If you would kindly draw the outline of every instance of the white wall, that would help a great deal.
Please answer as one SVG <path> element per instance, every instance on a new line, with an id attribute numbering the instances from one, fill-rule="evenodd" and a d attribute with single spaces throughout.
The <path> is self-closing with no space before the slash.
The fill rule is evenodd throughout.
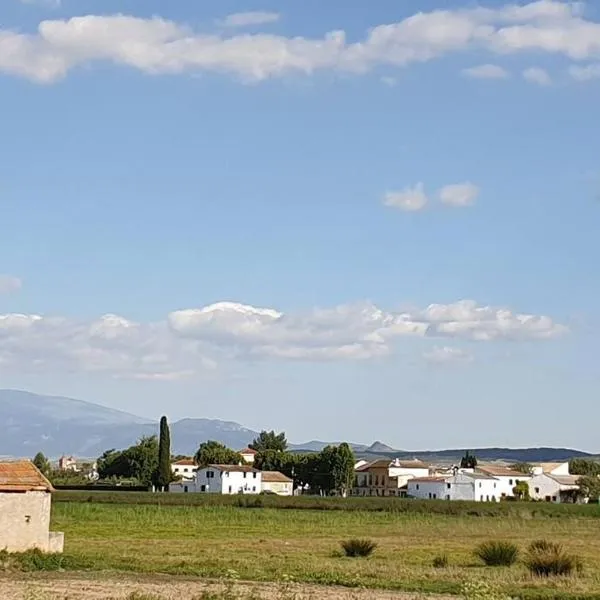
<path id="1" fill-rule="evenodd" d="M 529 482 L 530 496 L 532 499 L 545 501 L 549 498 L 549 501 L 559 503 L 560 501 L 560 487 L 558 482 L 544 474 L 534 476 Z"/>
<path id="2" fill-rule="evenodd" d="M 276 494 L 282 496 L 293 496 L 293 482 L 268 482 L 262 481 L 262 491 L 268 491 Z"/>
<path id="3" fill-rule="evenodd" d="M 524 474 L 517 477 L 511 476 L 494 476 L 498 481 L 498 493 L 497 495 L 501 498 L 503 494 L 507 497 L 514 497 L 513 489 L 516 485 L 518 481 L 524 481 L 528 482 L 532 477 Z"/>
<path id="4" fill-rule="evenodd" d="M 197 471 L 197 467 L 193 466 L 172 464 L 172 471 L 175 475 L 179 476 L 183 479 L 188 480 L 194 480 L 196 471 Z"/>
<path id="5" fill-rule="evenodd" d="M 196 491 L 201 492 L 228 494 L 236 494 L 240 493 L 251 494 L 259 494 L 261 490 L 261 473 L 257 472 L 221 471 L 215 468 L 209 467 L 198 470 L 195 483 Z"/>
<path id="6" fill-rule="evenodd" d="M 448 477 L 443 481 L 433 481 L 429 482 L 408 480 L 408 495 L 416 498 L 427 499 L 439 499 L 473 501 L 496 501 L 500 500 L 498 482 L 492 479 L 476 479 L 460 473 L 455 476 Z"/>
<path id="7" fill-rule="evenodd" d="M 62 535 L 53 535 L 51 547 L 49 530 L 50 524 L 51 494 L 46 492 L 28 492 L 26 493 L 0 493 L 0 549 L 6 549 L 10 552 L 20 552 L 35 548 L 45 551 L 62 552 Z"/>

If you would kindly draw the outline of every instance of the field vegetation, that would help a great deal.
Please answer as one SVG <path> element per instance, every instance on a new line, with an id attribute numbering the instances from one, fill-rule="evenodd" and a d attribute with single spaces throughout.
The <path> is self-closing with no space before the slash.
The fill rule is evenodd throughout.
<path id="1" fill-rule="evenodd" d="M 350 587 L 460 594 L 466 582 L 488 585 L 511 597 L 546 600 L 600 599 L 600 522 L 597 518 L 598 506 L 568 507 L 513 503 L 474 506 L 470 504 L 404 501 L 391 499 L 273 499 L 269 497 L 247 498 L 187 495 L 85 494 L 59 494 L 53 509 L 52 529 L 66 532 L 66 551 L 63 569 L 163 574 L 270 582 L 290 581 Z M 573 558 L 577 567 L 569 576 L 538 576 L 521 559 L 511 566 L 487 567 L 473 555 L 476 548 L 491 540 L 516 545 L 526 558 L 531 558 L 530 545 L 541 538 L 559 544 L 561 552 Z M 346 557 L 339 547 L 344 540 L 370 540 L 377 548 L 370 556 L 359 559 Z M 279 501 L 287 510 L 272 508 Z M 262 505 L 248 504 L 261 499 Z M 433 560 L 441 556 L 448 560 Z"/>

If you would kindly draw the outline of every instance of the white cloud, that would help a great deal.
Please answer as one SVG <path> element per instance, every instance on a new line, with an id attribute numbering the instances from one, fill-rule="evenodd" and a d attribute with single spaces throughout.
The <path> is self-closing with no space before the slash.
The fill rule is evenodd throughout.
<path id="1" fill-rule="evenodd" d="M 250 82 L 293 74 L 312 74 L 318 71 L 366 73 L 380 66 L 403 67 L 436 59 L 455 52 L 485 51 L 498 55 L 513 53 L 540 53 L 559 54 L 575 60 L 594 60 L 600 58 L 600 23 L 584 18 L 582 3 L 569 3 L 556 0 L 541 0 L 523 5 L 511 4 L 497 8 L 470 8 L 417 13 L 399 22 L 373 27 L 361 40 L 349 43 L 344 31 L 331 31 L 320 37 L 289 37 L 262 33 L 228 36 L 199 33 L 184 25 L 158 18 L 147 19 L 121 15 L 103 16 L 89 15 L 63 20 L 49 20 L 41 22 L 36 32 L 29 34 L 0 29 L 0 72 L 48 83 L 58 80 L 75 67 L 101 61 L 132 67 L 149 74 L 172 74 L 203 71 L 226 73 Z"/>
<path id="2" fill-rule="evenodd" d="M 279 21 L 280 16 L 277 12 L 256 11 L 251 12 L 242 12 L 229 15 L 220 22 L 224 27 L 240 28 L 272 23 Z"/>
<path id="3" fill-rule="evenodd" d="M 465 207 L 473 205 L 479 195 L 480 189 L 474 184 L 470 182 L 464 182 L 464 183 L 445 185 L 439 192 L 439 197 L 441 202 L 447 205 L 455 207 Z"/>
<path id="4" fill-rule="evenodd" d="M 476 66 L 464 69 L 462 72 L 465 76 L 478 79 L 505 79 L 510 76 L 509 72 L 501 66 L 493 64 L 484 64 L 482 65 Z"/>
<path id="5" fill-rule="evenodd" d="M 429 362 L 435 364 L 446 364 L 467 363 L 473 361 L 473 356 L 469 353 L 458 348 L 446 346 L 441 347 L 436 346 L 422 355 Z"/>
<path id="6" fill-rule="evenodd" d="M 600 63 L 596 63 L 594 64 L 590 64 L 583 66 L 572 65 L 569 69 L 569 73 L 573 79 L 582 82 L 591 81 L 589 80 L 600 78 Z"/>
<path id="7" fill-rule="evenodd" d="M 0 294 L 6 294 L 14 292 L 20 290 L 22 286 L 22 280 L 14 276 L 0 274 Z"/>
<path id="8" fill-rule="evenodd" d="M 171 312 L 163 322 L 139 323 L 117 315 L 108 314 L 89 322 L 37 315 L 15 314 L 0 315 L 0 371 L 22 372 L 33 371 L 100 373 L 111 377 L 161 381 L 174 381 L 217 369 L 223 362 L 255 360 L 318 361 L 343 361 L 366 360 L 393 354 L 395 340 L 409 337 L 476 340 L 486 342 L 501 340 L 542 340 L 557 337 L 569 330 L 546 316 L 514 313 L 510 310 L 478 305 L 471 300 L 447 305 L 434 304 L 422 309 L 406 311 L 385 311 L 368 302 L 288 314 L 272 309 L 225 302 L 204 307 Z M 458 356 L 444 347 L 429 358 L 447 355 Z"/>
<path id="9" fill-rule="evenodd" d="M 523 77 L 525 80 L 538 85 L 545 86 L 551 85 L 552 80 L 549 74 L 543 69 L 537 67 L 534 67 L 523 70 Z"/>
<path id="10" fill-rule="evenodd" d="M 415 212 L 424 209 L 428 202 L 428 198 L 426 194 L 422 183 L 419 183 L 414 186 L 405 188 L 399 191 L 389 191 L 384 195 L 383 204 L 387 206 L 410 212 Z"/>

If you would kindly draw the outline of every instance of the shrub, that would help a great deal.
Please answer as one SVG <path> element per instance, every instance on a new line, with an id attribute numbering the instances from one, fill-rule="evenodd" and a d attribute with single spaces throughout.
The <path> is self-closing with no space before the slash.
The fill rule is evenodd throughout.
<path id="1" fill-rule="evenodd" d="M 566 552 L 560 544 L 543 540 L 537 540 L 530 545 L 524 562 L 526 566 L 532 574 L 539 577 L 562 576 L 570 576 L 574 571 L 581 572 L 582 568 L 582 564 L 579 558 Z"/>
<path id="2" fill-rule="evenodd" d="M 378 545 L 374 541 L 367 539 L 352 539 L 341 542 L 342 549 L 347 557 L 366 557 L 371 555 Z"/>
<path id="3" fill-rule="evenodd" d="M 449 564 L 448 554 L 441 554 L 436 556 L 435 556 L 432 562 L 433 567 L 436 568 L 447 568 Z"/>
<path id="4" fill-rule="evenodd" d="M 474 551 L 475 556 L 484 562 L 486 566 L 512 566 L 517 560 L 519 552 L 518 548 L 514 543 L 499 541 L 491 541 L 480 544 Z"/>

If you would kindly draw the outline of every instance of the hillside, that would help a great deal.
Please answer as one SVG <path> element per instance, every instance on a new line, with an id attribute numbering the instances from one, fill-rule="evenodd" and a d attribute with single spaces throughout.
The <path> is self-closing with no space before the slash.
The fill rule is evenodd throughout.
<path id="1" fill-rule="evenodd" d="M 39 395 L 24 391 L 0 390 L 0 423 L 4 425 L 0 439 L 0 456 L 32 456 L 40 450 L 50 457 L 56 458 L 63 454 L 72 454 L 79 457 L 97 457 L 107 449 L 127 447 L 143 436 L 158 433 L 158 423 L 126 412 L 71 398 Z M 240 449 L 248 445 L 259 433 L 234 422 L 200 418 L 180 420 L 171 424 L 172 449 L 175 454 L 192 454 L 201 442 L 211 439 L 221 442 L 232 448 Z M 558 461 L 576 457 L 587 457 L 591 454 L 565 448 L 477 448 L 471 449 L 479 459 L 488 461 L 499 460 L 522 462 Z M 466 449 L 458 449 L 412 452 L 394 450 L 380 441 L 369 446 L 362 444 L 351 444 L 356 454 L 369 460 L 379 457 L 415 457 L 432 462 L 450 462 L 458 460 L 464 455 Z M 314 440 L 303 444 L 290 444 L 291 450 L 317 452 L 330 443 Z"/>

